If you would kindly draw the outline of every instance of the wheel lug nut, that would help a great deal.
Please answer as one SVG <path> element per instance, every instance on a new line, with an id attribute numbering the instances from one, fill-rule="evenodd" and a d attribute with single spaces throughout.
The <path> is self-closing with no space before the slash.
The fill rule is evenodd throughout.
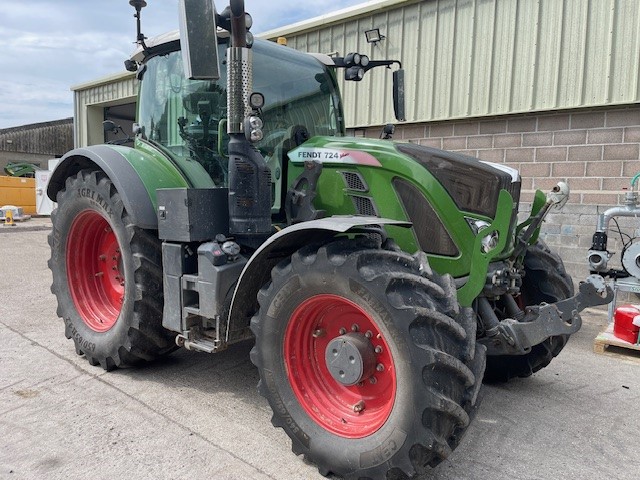
<path id="1" fill-rule="evenodd" d="M 346 328 L 343 327 L 339 329 L 339 334 L 342 335 L 346 334 L 347 331 Z"/>
<path id="2" fill-rule="evenodd" d="M 363 400 L 360 400 L 360 401 L 353 405 L 353 411 L 357 413 L 358 413 L 364 410 L 365 408 L 365 404 Z"/>
<path id="3" fill-rule="evenodd" d="M 353 324 L 351 328 L 352 331 L 354 332 L 358 332 L 359 330 L 359 326 L 357 324 Z"/>
<path id="4" fill-rule="evenodd" d="M 384 371 L 385 367 L 385 366 L 381 363 L 377 365 L 376 368 L 377 371 L 380 372 Z"/>
<path id="5" fill-rule="evenodd" d="M 378 354 L 382 353 L 383 350 L 381 346 L 377 345 L 379 346 L 376 346 L 374 350 L 376 354 Z"/>
<path id="6" fill-rule="evenodd" d="M 326 330 L 322 329 L 317 329 L 313 331 L 312 335 L 314 338 L 318 338 L 323 337 L 326 335 Z"/>
<path id="7" fill-rule="evenodd" d="M 373 335 L 371 331 L 369 330 L 365 333 L 365 337 L 369 339 L 372 338 Z"/>
<path id="8" fill-rule="evenodd" d="M 376 384 L 377 382 L 377 378 L 375 376 L 371 376 L 373 377 L 370 377 L 369 382 L 372 384 Z"/>

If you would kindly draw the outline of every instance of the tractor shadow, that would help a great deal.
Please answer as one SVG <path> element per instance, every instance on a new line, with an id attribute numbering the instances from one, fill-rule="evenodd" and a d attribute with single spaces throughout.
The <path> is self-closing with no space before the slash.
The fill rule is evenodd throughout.
<path id="1" fill-rule="evenodd" d="M 231 346 L 222 352 L 211 354 L 189 351 L 185 349 L 180 349 L 155 361 L 140 367 L 128 369 L 121 369 L 111 373 L 125 376 L 132 380 L 142 382 L 155 382 L 173 390 L 197 392 L 215 399 L 215 395 L 223 393 L 232 394 L 237 400 L 245 402 L 255 406 L 268 407 L 266 400 L 257 392 L 257 385 L 259 378 L 258 370 L 251 362 L 249 354 L 254 343 L 252 339 Z"/>

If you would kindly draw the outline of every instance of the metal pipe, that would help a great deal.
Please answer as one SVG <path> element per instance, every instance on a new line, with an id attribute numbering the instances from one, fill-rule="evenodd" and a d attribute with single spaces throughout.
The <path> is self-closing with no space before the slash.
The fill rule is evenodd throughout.
<path id="1" fill-rule="evenodd" d="M 640 217 L 640 209 L 637 205 L 637 193 L 633 192 L 627 192 L 625 196 L 625 205 L 613 207 L 607 210 L 603 213 L 599 215 L 597 223 L 596 232 L 600 232 L 603 233 L 607 231 L 609 222 L 614 217 L 622 216 L 623 217 Z"/>
<path id="2" fill-rule="evenodd" d="M 486 297 L 478 297 L 477 299 L 478 313 L 485 328 L 487 336 L 492 337 L 499 333 L 498 328 L 500 322 L 489 302 Z"/>
<path id="3" fill-rule="evenodd" d="M 246 38 L 246 18 L 245 13 L 244 0 L 231 0 L 230 5 L 231 12 L 232 42 L 232 46 L 237 47 L 247 47 Z"/>
<path id="4" fill-rule="evenodd" d="M 231 135 L 236 134 L 244 136 L 244 121 L 250 110 L 248 103 L 249 94 L 252 90 L 252 79 L 253 75 L 252 68 L 252 54 L 251 50 L 245 47 L 229 47 L 227 53 L 228 58 L 227 61 L 228 66 L 227 73 L 227 105 L 228 113 L 227 132 Z"/>
<path id="5" fill-rule="evenodd" d="M 243 134 L 243 124 L 249 110 L 248 97 L 253 87 L 252 82 L 253 78 L 251 51 L 247 48 L 246 37 L 247 39 L 246 18 L 244 7 L 244 0 L 230 0 L 231 46 L 228 50 L 228 76 L 227 81 L 228 117 L 227 130 L 229 134 Z"/>
<path id="6" fill-rule="evenodd" d="M 508 315 L 512 318 L 519 321 L 524 317 L 524 312 L 520 308 L 515 300 L 512 295 L 506 294 L 501 297 L 505 306 Z"/>

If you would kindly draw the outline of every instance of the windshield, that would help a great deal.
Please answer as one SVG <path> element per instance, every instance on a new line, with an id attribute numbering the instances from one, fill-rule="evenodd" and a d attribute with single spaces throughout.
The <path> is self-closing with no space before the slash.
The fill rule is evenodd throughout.
<path id="1" fill-rule="evenodd" d="M 226 131 L 226 62 L 221 61 L 221 78 L 217 81 L 201 81 L 184 79 L 181 51 L 176 51 L 163 55 L 157 55 L 147 61 L 140 92 L 138 118 L 143 138 L 156 143 L 177 160 L 198 160 L 218 186 L 227 186 Z M 341 135 L 344 131 L 340 100 L 334 78 L 327 68 L 311 56 L 268 42 L 259 41 L 253 46 L 253 91 L 262 93 L 266 99 L 262 114 L 264 122 L 264 139 L 255 144 L 270 164 L 282 162 L 283 146 L 292 143 L 288 141 L 295 127 L 304 126 L 311 135 Z M 220 58 L 225 59 L 226 46 L 220 45 Z"/>

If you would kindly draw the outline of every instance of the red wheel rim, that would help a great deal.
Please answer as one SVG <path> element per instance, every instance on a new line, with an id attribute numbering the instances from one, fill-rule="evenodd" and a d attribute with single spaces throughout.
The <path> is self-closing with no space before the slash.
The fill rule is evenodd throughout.
<path id="1" fill-rule="evenodd" d="M 312 296 L 298 306 L 293 313 L 285 333 L 284 352 L 287 375 L 295 395 L 306 413 L 319 425 L 326 430 L 344 438 L 361 438 L 372 434 L 382 427 L 392 411 L 396 393 L 396 373 L 390 349 L 375 321 L 358 305 L 342 297 L 328 294 Z M 326 365 L 325 352 L 328 344 L 335 338 L 354 330 L 368 337 L 376 350 L 377 369 L 373 376 L 353 386 L 346 386 L 334 379 Z"/>
<path id="2" fill-rule="evenodd" d="M 66 254 L 66 263 L 69 289 L 76 309 L 87 326 L 97 332 L 105 332 L 114 326 L 120 313 L 124 299 L 124 279 L 120 247 L 113 231 L 107 220 L 97 212 L 89 209 L 80 213 L 73 221 L 68 236 Z"/>

